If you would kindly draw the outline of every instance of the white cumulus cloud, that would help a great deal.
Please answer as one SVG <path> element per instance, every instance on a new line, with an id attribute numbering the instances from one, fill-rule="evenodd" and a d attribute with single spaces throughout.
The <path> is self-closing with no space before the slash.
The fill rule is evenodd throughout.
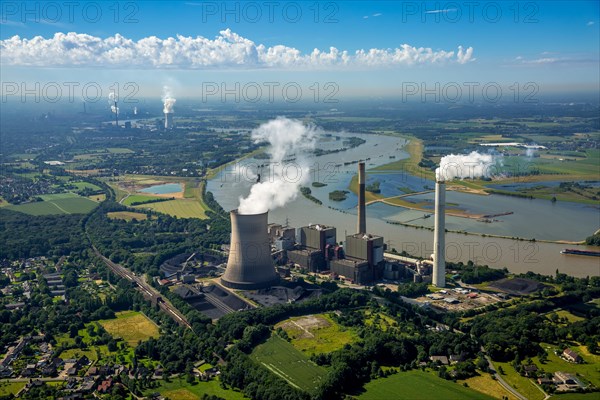
<path id="1" fill-rule="evenodd" d="M 352 52 L 331 47 L 327 50 L 315 49 L 309 53 L 281 44 L 269 47 L 252 41 L 226 29 L 213 39 L 200 36 L 192 37 L 179 35 L 162 39 L 152 35 L 135 41 L 118 34 L 105 38 L 75 32 L 63 33 L 59 32 L 48 38 L 37 36 L 29 39 L 16 36 L 0 41 L 0 61 L 1 65 L 49 67 L 103 67 L 148 69 L 153 68 L 164 69 L 259 68 L 292 69 L 322 69 L 342 67 L 354 68 L 407 66 L 421 64 L 453 63 L 464 64 L 474 60 L 472 47 L 464 48 L 459 45 L 457 50 L 436 50 L 404 44 L 397 48 L 382 49 L 378 48 L 362 49 Z"/>

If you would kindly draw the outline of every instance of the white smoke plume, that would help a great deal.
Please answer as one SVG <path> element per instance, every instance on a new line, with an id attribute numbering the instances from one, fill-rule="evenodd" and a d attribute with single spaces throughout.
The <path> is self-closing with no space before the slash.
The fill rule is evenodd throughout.
<path id="1" fill-rule="evenodd" d="M 119 109 L 117 105 L 118 99 L 118 95 L 114 92 L 110 92 L 108 96 L 108 101 L 111 108 L 111 112 L 117 114 L 118 116 L 119 112 Z"/>
<path id="2" fill-rule="evenodd" d="M 162 99 L 164 107 L 163 109 L 163 113 L 173 113 L 176 100 L 172 95 L 170 87 L 166 86 L 163 87 L 163 92 Z"/>
<path id="3" fill-rule="evenodd" d="M 246 198 L 240 198 L 238 210 L 239 214 L 256 214 L 280 207 L 295 199 L 299 191 L 299 187 L 309 181 L 310 171 L 309 163 L 301 154 L 314 148 L 316 139 L 317 129 L 314 125 L 305 125 L 300 121 L 283 117 L 279 117 L 261 125 L 252 131 L 252 137 L 256 143 L 268 142 L 271 146 L 267 151 L 271 157 L 271 169 L 268 177 L 252 186 L 250 193 Z M 282 163 L 287 158 L 294 153 L 296 158 L 294 163 Z"/>
<path id="4" fill-rule="evenodd" d="M 490 177 L 495 171 L 496 162 L 493 155 L 489 154 L 482 154 L 474 151 L 467 155 L 459 155 L 451 154 L 443 157 L 440 161 L 440 165 L 436 170 L 436 181 L 447 181 L 455 179 L 470 178 Z"/>

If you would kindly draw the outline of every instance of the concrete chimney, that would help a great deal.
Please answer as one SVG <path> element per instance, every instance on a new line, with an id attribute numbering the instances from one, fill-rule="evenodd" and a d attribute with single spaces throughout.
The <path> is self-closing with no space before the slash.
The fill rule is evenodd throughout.
<path id="1" fill-rule="evenodd" d="M 226 270 L 220 281 L 226 286 L 237 289 L 250 290 L 268 287 L 278 282 L 278 277 L 276 273 L 271 255 L 270 242 L 268 236 L 268 212 L 260 214 L 239 214 L 237 210 L 232 210 L 230 214 L 231 222 L 231 234 L 230 251 Z"/>
<path id="2" fill-rule="evenodd" d="M 445 287 L 445 272 L 446 268 L 445 257 L 445 181 L 436 181 L 435 188 L 435 205 L 434 228 L 434 247 L 433 264 L 434 262 L 432 281 L 433 285 L 437 287 Z"/>
<path id="3" fill-rule="evenodd" d="M 358 181 L 359 185 L 358 196 L 358 214 L 357 233 L 366 233 L 366 221 L 365 188 L 365 179 L 366 181 L 365 172 L 365 162 L 359 162 L 358 167 Z"/>

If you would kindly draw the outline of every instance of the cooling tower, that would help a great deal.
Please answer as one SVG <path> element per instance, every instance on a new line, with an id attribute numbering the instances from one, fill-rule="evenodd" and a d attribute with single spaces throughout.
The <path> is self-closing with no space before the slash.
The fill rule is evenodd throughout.
<path id="1" fill-rule="evenodd" d="M 278 275 L 276 274 L 271 254 L 270 242 L 268 236 L 268 212 L 260 214 L 239 214 L 236 209 L 230 212 L 231 224 L 231 236 L 230 251 L 226 270 L 221 280 L 224 285 L 231 288 L 249 290 L 268 287 L 278 282 Z"/>
<path id="2" fill-rule="evenodd" d="M 359 162 L 358 167 L 359 167 L 358 174 L 358 181 L 359 185 L 358 196 L 358 212 L 357 233 L 367 233 L 366 229 L 365 194 L 365 162 Z"/>
<path id="3" fill-rule="evenodd" d="M 165 130 L 173 129 L 173 120 L 172 113 L 165 113 Z"/>
<path id="4" fill-rule="evenodd" d="M 434 264 L 433 269 L 432 283 L 437 287 L 445 287 L 445 271 L 446 267 L 445 260 L 445 182 L 441 181 L 436 181 L 435 190 L 435 205 L 434 228 L 434 253 L 433 260 Z"/>

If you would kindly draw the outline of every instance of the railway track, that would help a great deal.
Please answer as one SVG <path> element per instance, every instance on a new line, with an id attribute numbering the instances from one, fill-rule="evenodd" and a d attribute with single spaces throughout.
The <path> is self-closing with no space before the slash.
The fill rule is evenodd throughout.
<path id="1" fill-rule="evenodd" d="M 157 304 L 162 311 L 167 313 L 175 322 L 190 329 L 191 329 L 191 326 L 183 314 L 167 300 L 164 300 L 159 292 L 141 278 L 126 268 L 112 261 L 101 254 L 93 244 L 92 248 L 96 255 L 101 258 L 107 267 L 115 274 L 135 284 L 137 289 L 150 301 Z"/>

